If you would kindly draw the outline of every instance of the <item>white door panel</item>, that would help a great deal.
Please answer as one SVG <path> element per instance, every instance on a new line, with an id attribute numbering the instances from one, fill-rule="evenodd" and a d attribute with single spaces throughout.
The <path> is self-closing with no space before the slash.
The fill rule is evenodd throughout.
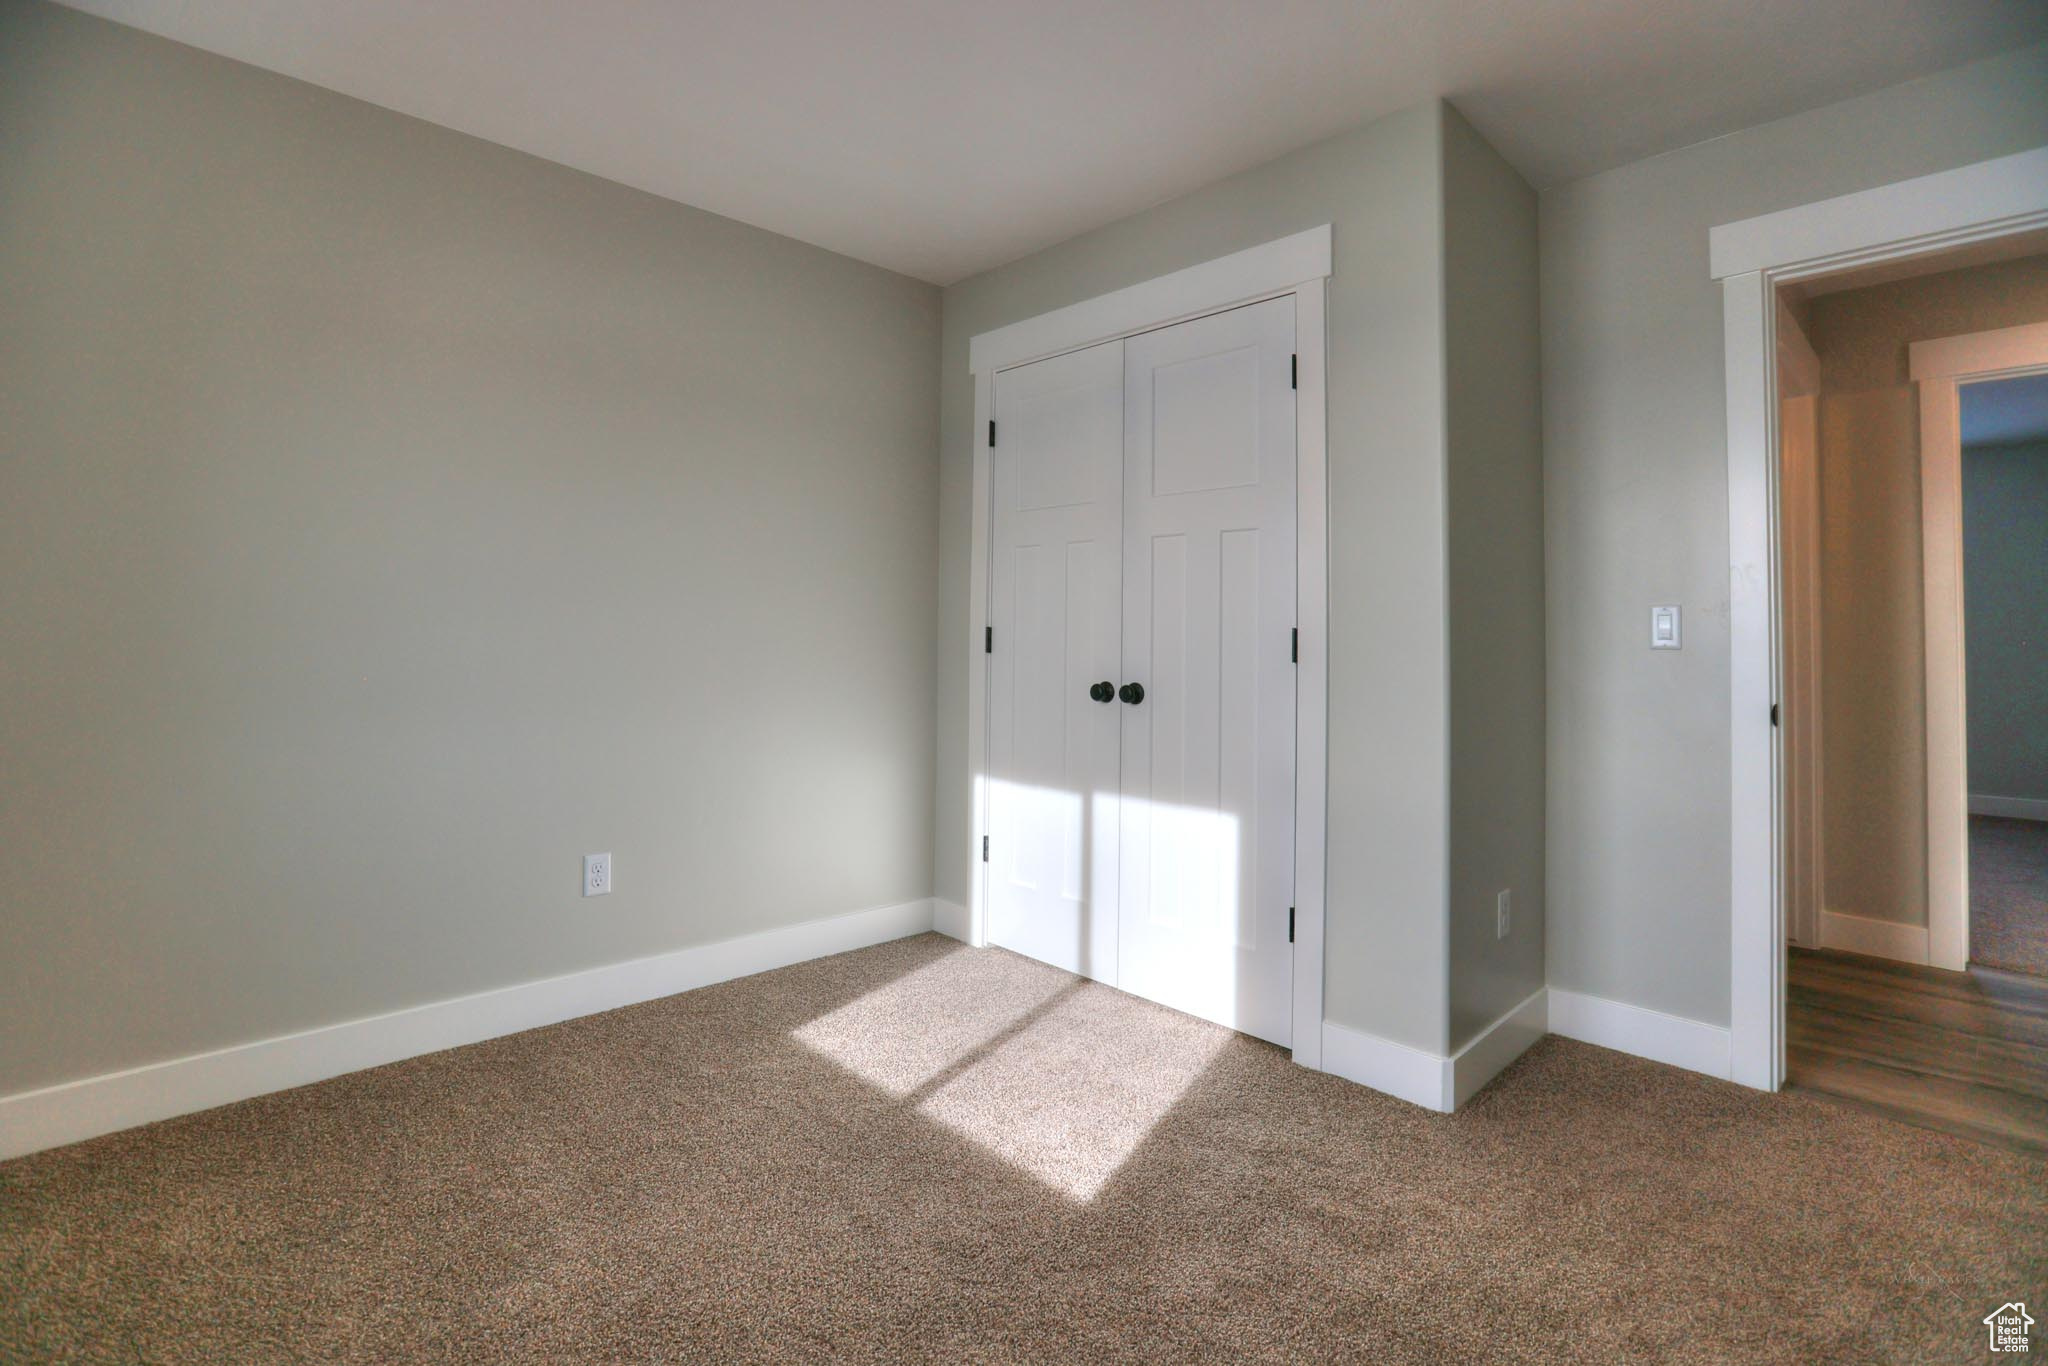
<path id="1" fill-rule="evenodd" d="M 989 939 L 1056 966 L 1115 983 L 1119 707 L 1091 699 L 1089 686 L 1118 679 L 1121 599 L 1121 469 L 1124 433 L 1122 343 L 1111 343 L 998 374 L 994 387 L 992 624 L 995 646 L 991 659 Z"/>
<path id="2" fill-rule="evenodd" d="M 1125 342 L 1124 559 L 1123 678 L 1145 687 L 1144 701 L 1123 707 L 1119 986 L 1277 1043 L 1290 1041 L 1292 957 L 1287 935 L 1293 888 L 1295 418 L 1292 384 L 1293 299 L 1283 298 L 1132 337 Z"/>

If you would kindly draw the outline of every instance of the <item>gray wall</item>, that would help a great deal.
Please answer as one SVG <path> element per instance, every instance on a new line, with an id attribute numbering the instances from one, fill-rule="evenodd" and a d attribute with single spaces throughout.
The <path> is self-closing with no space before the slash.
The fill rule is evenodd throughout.
<path id="1" fill-rule="evenodd" d="M 2037 47 L 1782 120 L 1547 191 L 1541 197 L 1548 689 L 1548 979 L 1552 985 L 1725 1025 L 1729 1006 L 1728 550 L 1720 290 L 1708 279 L 1707 232 L 1713 225 L 2048 143 L 2048 48 Z M 1663 601 L 1686 606 L 1684 650 L 1647 649 L 1647 608 Z"/>
<path id="2" fill-rule="evenodd" d="M 1972 793 L 2048 801 L 2048 442 L 1966 448 L 1963 454 L 1969 782 Z"/>
<path id="3" fill-rule="evenodd" d="M 930 893 L 938 295 L 928 286 L 353 101 L 61 9 L 0 7 L 0 849 L 0 1093 Z M 613 896 L 579 899 L 580 856 L 609 848 L 618 860 Z"/>
<path id="4" fill-rule="evenodd" d="M 2048 320 L 2048 257 L 2034 256 L 1823 295 L 1811 301 L 1808 332 L 1821 363 L 1823 807 L 1826 909 L 1917 926 L 1926 923 L 1925 677 L 1918 392 L 1910 378 L 1908 349 L 1911 342 Z"/>
<path id="5" fill-rule="evenodd" d="M 1457 1049 L 1544 984 L 1544 574 L 1536 194 L 1455 110 L 1445 105 L 1444 174 L 1450 749 L 1449 916 L 1450 1050 Z M 1512 930 L 1506 941 L 1496 935 L 1496 894 L 1513 891 Z"/>
<path id="6" fill-rule="evenodd" d="M 1440 567 L 1445 555 L 1440 114 L 1433 103 L 1349 132 L 946 290 L 942 354 L 937 890 L 946 900 L 967 901 L 969 861 L 965 704 L 973 389 L 967 365 L 967 340 L 980 332 L 1323 223 L 1334 224 L 1334 273 L 1329 283 L 1330 723 L 1327 1016 L 1338 1022 L 1435 1052 L 1447 1038 L 1445 906 L 1448 713 L 1445 592 Z"/>

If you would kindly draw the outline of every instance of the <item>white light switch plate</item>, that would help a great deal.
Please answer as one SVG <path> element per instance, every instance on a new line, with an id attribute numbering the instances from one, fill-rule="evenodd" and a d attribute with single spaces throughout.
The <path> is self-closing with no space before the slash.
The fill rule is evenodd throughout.
<path id="1" fill-rule="evenodd" d="M 612 890 L 612 855 L 608 852 L 585 855 L 582 893 L 585 897 L 609 894 Z"/>
<path id="2" fill-rule="evenodd" d="M 1681 650 L 1681 611 L 1678 605 L 1663 605 L 1651 607 L 1651 649 Z"/>

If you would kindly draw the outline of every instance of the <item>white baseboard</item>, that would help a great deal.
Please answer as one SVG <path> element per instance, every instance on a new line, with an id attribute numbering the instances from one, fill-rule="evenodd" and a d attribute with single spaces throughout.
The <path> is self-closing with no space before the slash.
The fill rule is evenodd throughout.
<path id="1" fill-rule="evenodd" d="M 1548 1032 L 1548 989 L 1539 989 L 1519 1005 L 1507 1012 L 1444 1062 L 1444 1090 L 1449 1099 L 1448 1110 L 1461 1106 Z"/>
<path id="2" fill-rule="evenodd" d="M 1732 1074 L 1732 1043 L 1729 1029 L 1611 1000 L 1552 988 L 1548 991 L 1548 1030 L 1553 1033 L 1727 1080 Z"/>
<path id="3" fill-rule="evenodd" d="M 2048 822 L 2048 799 L 2013 797 L 1982 794 L 1971 794 L 1968 799 L 1968 809 L 1971 814 L 1997 816 L 2044 822 Z"/>
<path id="4" fill-rule="evenodd" d="M 1731 1035 L 1728 1029 L 1592 996 L 1547 988 L 1537 991 L 1448 1058 L 1326 1021 L 1323 1029 L 1324 1071 L 1443 1114 L 1456 1110 L 1549 1032 L 1724 1079 L 1731 1076 Z"/>
<path id="5" fill-rule="evenodd" d="M 1448 1079 L 1450 1059 L 1325 1020 L 1323 1027 L 1323 1054 L 1321 1070 L 1436 1112 L 1447 1112 L 1452 1108 Z"/>
<path id="6" fill-rule="evenodd" d="M 971 917 L 967 907 L 942 899 L 933 899 L 933 930 L 962 942 L 971 942 Z"/>
<path id="7" fill-rule="evenodd" d="M 706 944 L 38 1089 L 0 1098 L 0 1160 L 440 1050 L 461 1046 L 931 930 L 935 919 L 932 900 L 921 899 Z"/>
<path id="8" fill-rule="evenodd" d="M 1823 909 L 1821 917 L 1820 936 L 1822 947 L 1923 965 L 1929 962 L 1929 932 L 1925 925 L 1910 925 Z"/>
<path id="9" fill-rule="evenodd" d="M 1322 1070 L 1439 1113 L 1451 1113 L 1548 1033 L 1548 991 L 1540 988 L 1448 1058 L 1328 1021 L 1324 1021 Z"/>

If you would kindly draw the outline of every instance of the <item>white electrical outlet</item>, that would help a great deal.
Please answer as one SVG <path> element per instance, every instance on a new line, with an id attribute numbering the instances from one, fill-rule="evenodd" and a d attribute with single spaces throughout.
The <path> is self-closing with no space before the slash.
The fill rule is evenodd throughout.
<path id="1" fill-rule="evenodd" d="M 609 894 L 612 890 L 612 855 L 608 852 L 585 855 L 583 866 L 583 893 L 585 897 Z"/>
<path id="2" fill-rule="evenodd" d="M 1510 932 L 1511 916 L 1511 890 L 1503 889 L 1497 895 L 1497 939 L 1505 939 Z"/>

